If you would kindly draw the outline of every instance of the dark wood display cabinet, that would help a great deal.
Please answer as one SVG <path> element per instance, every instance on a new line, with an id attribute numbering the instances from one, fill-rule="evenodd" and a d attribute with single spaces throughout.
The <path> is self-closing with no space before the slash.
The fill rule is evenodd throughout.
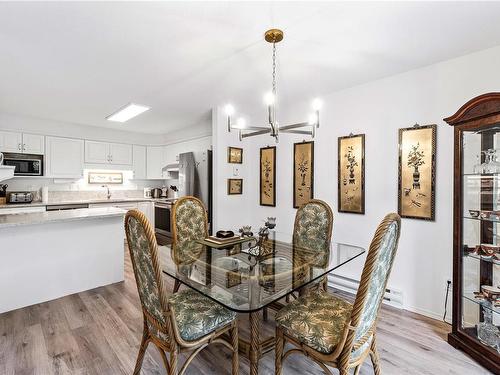
<path id="1" fill-rule="evenodd" d="M 496 161 L 500 154 L 500 93 L 489 93 L 476 97 L 465 104 L 452 116 L 443 120 L 454 127 L 454 246 L 453 257 L 453 312 L 452 331 L 447 338 L 449 343 L 467 353 L 486 368 L 496 374 L 500 374 L 500 287 L 500 161 Z"/>

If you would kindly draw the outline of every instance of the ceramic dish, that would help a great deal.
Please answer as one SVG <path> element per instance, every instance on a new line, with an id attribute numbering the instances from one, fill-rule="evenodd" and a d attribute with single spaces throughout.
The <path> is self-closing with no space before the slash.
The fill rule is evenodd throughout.
<path id="1" fill-rule="evenodd" d="M 481 288 L 482 293 L 484 294 L 486 298 L 491 299 L 495 299 L 500 296 L 500 289 L 496 287 L 487 285 L 482 285 Z"/>
<path id="2" fill-rule="evenodd" d="M 489 219 L 491 214 L 491 211 L 481 211 L 479 216 L 483 219 Z"/>

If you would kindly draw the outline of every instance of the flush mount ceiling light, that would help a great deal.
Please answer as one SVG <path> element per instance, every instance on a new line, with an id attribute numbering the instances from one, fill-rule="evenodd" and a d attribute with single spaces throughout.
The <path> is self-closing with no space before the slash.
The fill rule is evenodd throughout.
<path id="1" fill-rule="evenodd" d="M 267 42 L 272 44 L 272 90 L 264 95 L 264 101 L 267 106 L 268 126 L 264 127 L 258 126 L 247 126 L 243 118 L 238 118 L 235 125 L 232 120 L 235 110 L 233 106 L 229 104 L 224 108 L 227 116 L 227 121 L 228 133 L 233 129 L 239 130 L 239 135 L 240 141 L 244 138 L 265 134 L 268 134 L 275 138 L 276 144 L 278 141 L 279 132 L 308 135 L 314 138 L 315 134 L 315 129 L 319 127 L 319 113 L 322 103 L 320 99 L 314 99 L 312 105 L 313 113 L 310 114 L 308 121 L 282 126 L 278 123 L 276 113 L 277 84 L 276 81 L 276 44 L 283 40 L 283 31 L 276 29 L 269 29 L 264 35 Z"/>
<path id="2" fill-rule="evenodd" d="M 107 120 L 115 122 L 119 122 L 123 123 L 136 116 L 150 109 L 150 107 L 132 103 L 128 104 L 109 116 L 106 117 Z"/>

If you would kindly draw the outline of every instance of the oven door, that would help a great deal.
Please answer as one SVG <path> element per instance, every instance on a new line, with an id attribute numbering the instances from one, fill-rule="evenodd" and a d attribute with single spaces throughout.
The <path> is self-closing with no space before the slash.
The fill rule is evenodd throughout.
<path id="1" fill-rule="evenodd" d="M 168 237 L 172 237 L 171 230 L 171 211 L 172 205 L 170 204 L 159 203 L 155 203 L 155 232 Z"/>

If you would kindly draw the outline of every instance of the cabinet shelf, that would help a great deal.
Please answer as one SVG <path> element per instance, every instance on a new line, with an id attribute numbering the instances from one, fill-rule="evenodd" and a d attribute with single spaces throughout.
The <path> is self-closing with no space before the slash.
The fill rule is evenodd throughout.
<path id="1" fill-rule="evenodd" d="M 471 220 L 487 222 L 498 223 L 500 223 L 500 220 L 496 219 L 484 219 L 479 217 L 463 216 L 462 218 L 464 219 Z"/>
<path id="2" fill-rule="evenodd" d="M 464 252 L 463 257 L 471 258 L 474 259 L 490 263 L 496 264 L 500 264 L 500 260 L 496 260 L 496 259 L 494 256 L 490 257 L 486 257 L 476 254 L 472 253 L 468 253 Z"/>
<path id="3" fill-rule="evenodd" d="M 476 298 L 473 292 L 464 292 L 463 297 L 464 298 L 486 309 L 491 311 L 496 314 L 500 314 L 500 307 L 496 307 L 491 303 L 486 303 L 486 300 L 483 300 Z"/>

